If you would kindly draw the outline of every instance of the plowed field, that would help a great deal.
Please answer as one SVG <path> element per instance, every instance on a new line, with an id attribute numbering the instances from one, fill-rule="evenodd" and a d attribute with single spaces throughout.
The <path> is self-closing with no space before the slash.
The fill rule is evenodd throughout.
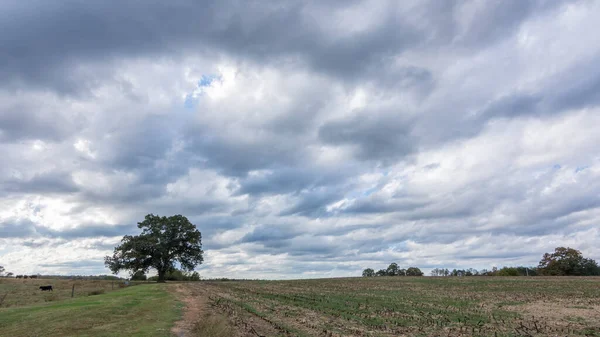
<path id="1" fill-rule="evenodd" d="M 215 314 L 226 319 L 231 329 L 226 333 L 232 336 L 560 336 L 579 335 L 600 336 L 600 278 L 547 278 L 537 277 L 505 278 L 501 277 L 439 278 L 381 277 L 376 278 L 323 279 L 319 280 L 204 282 L 178 285 L 180 294 L 189 305 L 200 304 L 202 315 L 188 317 L 189 327 Z M 197 328 L 195 335 L 203 335 Z"/>

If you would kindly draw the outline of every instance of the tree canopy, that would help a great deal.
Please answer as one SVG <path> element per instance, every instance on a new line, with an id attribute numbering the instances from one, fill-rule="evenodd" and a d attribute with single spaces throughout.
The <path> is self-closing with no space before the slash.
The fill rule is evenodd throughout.
<path id="1" fill-rule="evenodd" d="M 386 271 L 388 276 L 397 276 L 398 274 L 399 268 L 398 264 L 394 262 L 389 265 Z"/>
<path id="2" fill-rule="evenodd" d="M 423 272 L 419 268 L 415 267 L 409 267 L 408 269 L 400 268 L 397 263 L 393 262 L 385 269 L 381 269 L 376 272 L 371 268 L 364 269 L 362 275 L 363 277 L 386 276 L 423 276 Z"/>
<path id="3" fill-rule="evenodd" d="M 372 268 L 368 268 L 364 270 L 363 271 L 362 276 L 365 277 L 371 277 L 375 276 L 375 272 Z"/>
<path id="4" fill-rule="evenodd" d="M 387 276 L 387 271 L 385 269 L 382 269 L 378 270 L 375 274 L 375 276 Z"/>
<path id="5" fill-rule="evenodd" d="M 138 270 L 131 276 L 131 280 L 134 281 L 143 281 L 147 280 L 147 276 L 145 274 L 142 270 Z"/>
<path id="6" fill-rule="evenodd" d="M 424 274 L 419 268 L 415 267 L 409 267 L 406 271 L 406 276 L 423 276 Z"/>
<path id="7" fill-rule="evenodd" d="M 594 259 L 584 258 L 580 251 L 569 247 L 556 247 L 554 253 L 545 253 L 540 262 L 538 268 L 540 272 L 544 275 L 571 276 L 591 276 L 600 275 L 600 268 Z"/>
<path id="8" fill-rule="evenodd" d="M 200 276 L 198 272 L 194 271 L 195 272 L 187 272 L 176 269 L 173 270 L 165 274 L 165 280 L 168 281 L 198 281 L 200 280 Z M 148 278 L 148 280 L 153 281 L 154 281 L 158 280 L 158 276 L 153 276 Z"/>
<path id="9" fill-rule="evenodd" d="M 166 273 L 175 270 L 177 262 L 183 270 L 190 271 L 203 262 L 203 254 L 200 231 L 184 216 L 176 215 L 168 217 L 148 214 L 143 221 L 138 223 L 138 228 L 142 229 L 142 233 L 135 236 L 127 235 L 123 237 L 120 245 L 115 248 L 113 256 L 105 256 L 105 265 L 115 274 L 122 270 L 128 270 L 134 274 L 138 272 L 147 273 L 150 268 L 156 269 L 158 276 L 158 282 L 164 282 Z"/>

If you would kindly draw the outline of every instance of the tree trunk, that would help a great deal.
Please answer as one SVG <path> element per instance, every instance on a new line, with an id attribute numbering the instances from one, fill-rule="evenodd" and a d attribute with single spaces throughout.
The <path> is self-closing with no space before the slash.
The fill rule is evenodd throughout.
<path id="1" fill-rule="evenodd" d="M 167 282 L 165 280 L 165 276 L 166 272 L 164 271 L 158 271 L 158 278 L 157 282 L 159 283 L 163 283 Z"/>

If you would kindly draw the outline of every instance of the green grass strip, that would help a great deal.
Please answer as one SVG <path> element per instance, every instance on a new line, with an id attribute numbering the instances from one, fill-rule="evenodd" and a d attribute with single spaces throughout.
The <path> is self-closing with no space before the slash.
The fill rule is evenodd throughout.
<path id="1" fill-rule="evenodd" d="M 181 316 L 181 306 L 171 294 L 166 291 L 167 285 L 153 284 L 147 284 L 128 288 L 104 294 L 32 306 L 0 309 L 0 334 L 4 336 L 22 337 L 29 336 L 79 336 L 83 337 L 134 336 L 149 336 L 164 337 L 171 336 L 170 329 L 175 321 Z"/>

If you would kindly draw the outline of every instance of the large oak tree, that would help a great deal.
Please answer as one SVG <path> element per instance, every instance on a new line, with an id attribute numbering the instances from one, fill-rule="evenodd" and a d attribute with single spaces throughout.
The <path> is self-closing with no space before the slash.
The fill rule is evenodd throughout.
<path id="1" fill-rule="evenodd" d="M 573 248 L 557 247 L 553 254 L 545 253 L 540 262 L 538 268 L 541 273 L 545 275 L 576 276 L 591 276 L 600 275 L 600 268 L 594 260 L 583 257 L 581 252 Z"/>
<path id="2" fill-rule="evenodd" d="M 166 273 L 174 270 L 178 262 L 182 269 L 190 271 L 203 262 L 203 254 L 200 231 L 184 216 L 178 215 L 167 217 L 148 214 L 143 221 L 138 223 L 138 228 L 142 229 L 142 234 L 134 236 L 127 235 L 123 237 L 120 245 L 115 248 L 113 256 L 105 256 L 105 265 L 115 274 L 122 270 L 128 270 L 133 273 L 140 272 L 147 273 L 150 268 L 154 268 L 158 273 L 158 282 L 164 282 Z"/>

